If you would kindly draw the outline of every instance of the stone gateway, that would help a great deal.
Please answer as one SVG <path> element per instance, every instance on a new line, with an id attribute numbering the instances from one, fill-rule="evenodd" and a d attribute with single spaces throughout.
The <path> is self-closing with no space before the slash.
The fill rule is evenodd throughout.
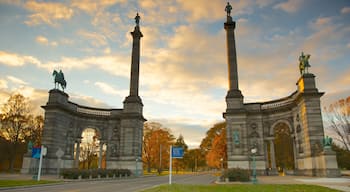
<path id="1" fill-rule="evenodd" d="M 82 138 L 82 133 L 86 128 L 94 129 L 98 134 L 100 145 L 98 167 L 101 167 L 102 150 L 102 146 L 106 146 L 105 162 L 107 169 L 121 168 L 128 169 L 142 173 L 142 162 L 137 160 L 141 159 L 142 153 L 143 124 L 146 120 L 143 116 L 143 102 L 138 94 L 139 84 L 140 40 L 143 35 L 140 30 L 139 23 L 140 18 L 137 13 L 136 26 L 131 34 L 133 38 L 131 64 L 130 93 L 123 102 L 124 106 L 122 109 L 105 109 L 83 106 L 69 101 L 69 95 L 55 88 L 49 91 L 49 98 L 47 104 L 43 107 L 45 111 L 45 119 L 42 140 L 42 144 L 46 147 L 48 152 L 44 159 L 42 168 L 44 173 L 52 174 L 57 172 L 59 168 L 79 168 L 79 163 L 80 145 Z M 29 153 L 24 158 L 21 173 L 31 173 L 34 162 Z M 61 157 L 58 159 L 57 152 L 61 150 Z"/>
<path id="2" fill-rule="evenodd" d="M 236 50 L 234 29 L 236 25 L 231 16 L 227 13 L 227 20 L 224 24 L 226 35 L 229 87 L 226 97 L 227 108 L 223 115 L 227 125 L 227 150 L 228 168 L 237 168 L 250 169 L 252 166 L 252 158 L 251 149 L 258 149 L 255 154 L 257 173 L 261 175 L 264 174 L 275 175 L 279 172 L 301 175 L 335 177 L 340 175 L 335 154 L 330 148 L 323 147 L 324 131 L 322 120 L 320 102 L 320 98 L 324 93 L 318 91 L 315 82 L 315 76 L 306 70 L 310 66 L 308 62 L 310 55 L 304 56 L 300 62 L 304 62 L 301 70 L 301 75 L 296 84 L 298 89 L 288 96 L 277 100 L 259 103 L 244 103 L 242 94 L 239 88 L 238 79 Z"/>

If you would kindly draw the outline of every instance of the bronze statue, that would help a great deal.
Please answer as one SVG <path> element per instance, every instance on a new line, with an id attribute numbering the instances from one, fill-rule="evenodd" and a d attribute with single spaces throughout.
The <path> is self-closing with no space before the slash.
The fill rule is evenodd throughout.
<path id="1" fill-rule="evenodd" d="M 310 54 L 304 55 L 303 51 L 299 57 L 299 67 L 300 73 L 301 75 L 307 73 L 308 73 L 308 68 L 312 66 L 309 63 Z"/>
<path id="2" fill-rule="evenodd" d="M 65 81 L 63 72 L 61 70 L 58 72 L 55 70 L 54 70 L 52 75 L 54 76 L 55 89 L 58 89 L 59 86 L 57 85 L 61 85 L 62 90 L 63 92 L 66 87 L 66 81 Z"/>
<path id="3" fill-rule="evenodd" d="M 135 18 L 135 22 L 137 26 L 139 26 L 140 18 L 141 18 L 138 13 L 137 11 L 137 14 Z"/>
<path id="4" fill-rule="evenodd" d="M 227 4 L 225 8 L 225 10 L 227 14 L 227 16 L 230 16 L 232 8 L 232 7 L 228 1 Z"/>
<path id="5" fill-rule="evenodd" d="M 324 138 L 323 139 L 323 147 L 326 148 L 331 148 L 332 142 L 332 138 L 327 136 Z"/>

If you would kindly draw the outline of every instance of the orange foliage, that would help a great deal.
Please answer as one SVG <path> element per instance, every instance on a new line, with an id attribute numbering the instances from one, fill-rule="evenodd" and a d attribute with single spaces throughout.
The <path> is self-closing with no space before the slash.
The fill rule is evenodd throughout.
<path id="1" fill-rule="evenodd" d="M 210 150 L 206 156 L 206 158 L 207 162 L 210 167 L 221 168 L 221 166 L 226 166 L 224 165 L 227 160 L 227 156 L 226 137 L 226 130 L 222 130 L 220 134 L 215 136 L 213 141 L 211 150 Z"/>

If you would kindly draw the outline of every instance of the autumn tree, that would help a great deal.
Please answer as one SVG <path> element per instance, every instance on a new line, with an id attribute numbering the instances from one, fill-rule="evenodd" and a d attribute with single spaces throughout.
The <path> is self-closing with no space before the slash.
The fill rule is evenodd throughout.
<path id="1" fill-rule="evenodd" d="M 203 151 L 205 151 L 206 155 L 206 159 L 208 166 L 218 168 L 220 169 L 222 162 L 224 166 L 226 166 L 227 158 L 226 135 L 226 122 L 222 122 L 216 124 L 211 128 L 207 131 L 206 136 L 202 141 L 200 146 Z"/>
<path id="2" fill-rule="evenodd" d="M 153 168 L 157 169 L 160 174 L 163 168 L 168 167 L 169 163 L 169 153 L 170 145 L 174 144 L 175 137 L 171 134 L 170 130 L 164 127 L 160 123 L 154 122 L 145 122 L 144 126 L 143 153 L 142 158 L 144 162 L 148 172 L 151 172 L 152 167 Z"/>
<path id="3" fill-rule="evenodd" d="M 28 133 L 26 141 L 32 141 L 35 146 L 39 146 L 41 145 L 41 141 L 44 124 L 44 117 L 41 115 L 39 115 L 34 117 L 31 115 L 29 119 Z"/>
<path id="4" fill-rule="evenodd" d="M 341 143 L 342 146 L 348 151 L 350 151 L 350 96 L 345 99 L 341 99 L 331 104 L 328 108 L 326 107 L 325 106 L 326 118 L 326 123 L 332 132 L 336 135 L 336 137 L 332 138 Z"/>
<path id="5" fill-rule="evenodd" d="M 203 168 L 207 165 L 206 164 L 205 152 L 199 148 L 195 149 L 191 149 L 187 150 L 187 151 L 184 155 L 184 160 L 186 168 L 192 171 L 192 172 L 196 172 L 199 168 Z"/>
<path id="6" fill-rule="evenodd" d="M 29 104 L 25 97 L 20 94 L 15 94 L 10 96 L 6 103 L 2 106 L 1 111 L 2 112 L 1 117 L 1 125 L 0 130 L 1 128 L 0 136 L 9 141 L 10 145 L 7 147 L 11 148 L 8 150 L 10 169 L 12 171 L 14 167 L 14 161 L 20 145 L 25 142 L 25 140 L 29 133 L 28 132 L 30 125 Z"/>

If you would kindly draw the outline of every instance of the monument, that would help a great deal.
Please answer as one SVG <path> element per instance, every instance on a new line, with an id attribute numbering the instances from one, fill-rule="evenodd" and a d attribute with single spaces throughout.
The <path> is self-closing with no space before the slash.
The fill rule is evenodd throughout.
<path id="1" fill-rule="evenodd" d="M 318 91 L 315 82 L 315 75 L 308 72 L 310 55 L 301 54 L 299 58 L 299 67 L 301 76 L 297 81 L 297 90 L 286 97 L 275 100 L 265 102 L 247 103 L 243 102 L 243 96 L 239 88 L 238 79 L 236 47 L 234 31 L 237 23 L 232 19 L 231 14 L 232 6 L 228 3 L 225 9 L 227 15 L 227 19 L 224 25 L 226 32 L 227 58 L 228 65 L 229 87 L 226 97 L 227 108 L 223 115 L 227 125 L 227 150 L 228 168 L 237 168 L 250 169 L 252 166 L 252 158 L 251 149 L 257 149 L 254 155 L 256 162 L 257 174 L 266 174 L 275 175 L 280 171 L 298 175 L 320 176 L 335 177 L 340 176 L 335 154 L 329 147 L 329 143 L 324 148 L 322 143 L 326 143 L 323 126 L 320 103 L 320 98 L 324 93 Z M 286 157 L 291 159 L 287 162 L 283 162 L 283 158 L 276 158 L 283 153 Z M 289 172 L 283 171 L 289 168 Z"/>
<path id="2" fill-rule="evenodd" d="M 47 154 L 43 162 L 43 173 L 55 174 L 61 168 L 78 168 L 79 164 L 80 145 L 82 138 L 82 133 L 85 129 L 90 128 L 94 129 L 98 132 L 100 142 L 99 167 L 101 167 L 102 150 L 102 146 L 106 144 L 106 168 L 109 169 L 121 168 L 128 169 L 134 172 L 142 170 L 142 161 L 138 161 L 142 155 L 143 124 L 146 120 L 143 116 L 143 104 L 139 94 L 139 78 L 140 56 L 140 40 L 143 36 L 139 26 L 140 18 L 137 12 L 135 19 L 136 25 L 131 33 L 133 39 L 131 61 L 130 93 L 123 102 L 124 106 L 122 109 L 103 109 L 79 105 L 68 100 L 69 95 L 63 91 L 66 86 L 66 82 L 62 71 L 58 72 L 54 70 L 55 82 L 55 88 L 49 91 L 49 98 L 47 104 L 43 107 L 45 111 L 45 117 L 42 140 L 42 144 L 47 148 Z M 31 170 L 30 166 L 33 159 L 28 155 L 23 159 L 22 173 L 29 173 Z M 56 83 L 62 86 L 62 91 L 56 87 Z"/>

